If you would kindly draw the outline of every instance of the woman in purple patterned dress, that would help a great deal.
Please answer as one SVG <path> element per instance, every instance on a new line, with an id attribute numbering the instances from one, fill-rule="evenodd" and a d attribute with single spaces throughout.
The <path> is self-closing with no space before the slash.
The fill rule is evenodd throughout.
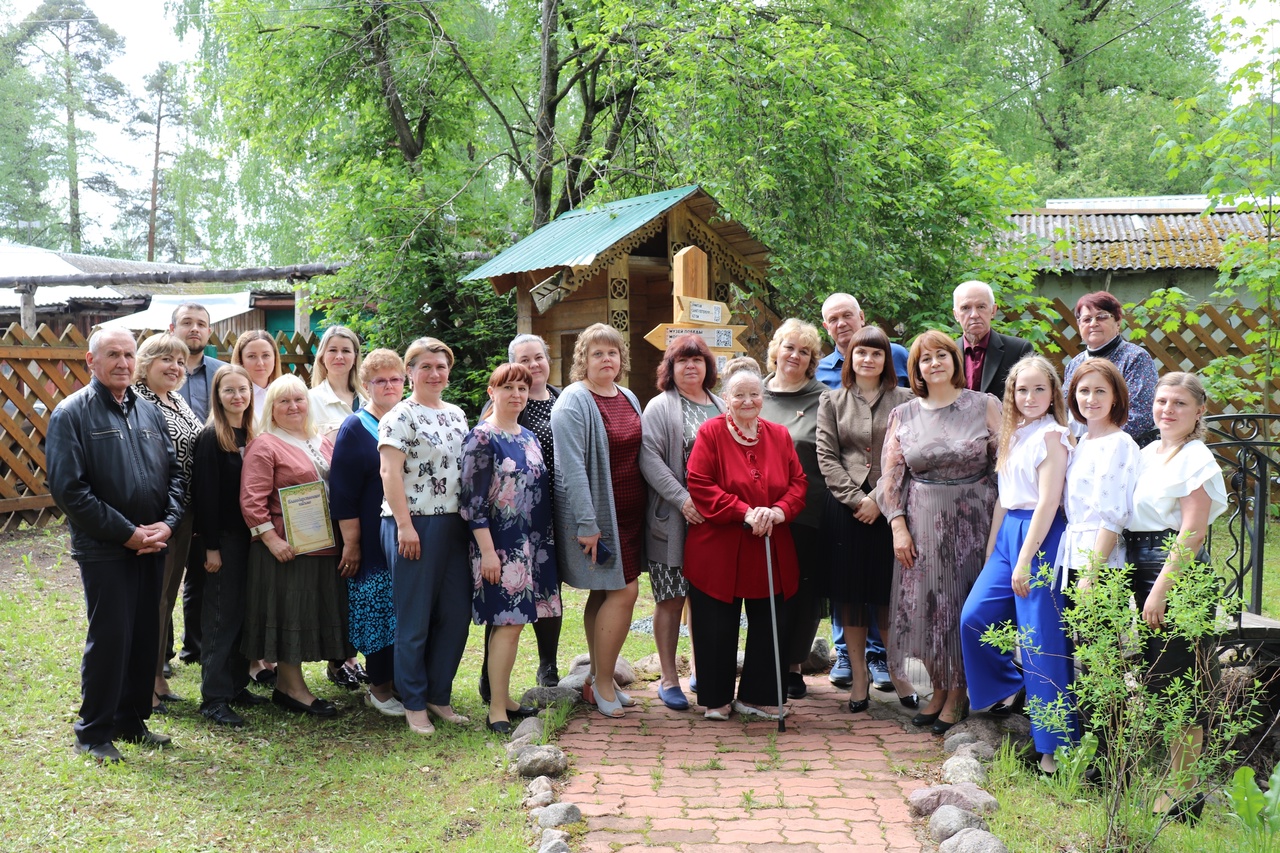
<path id="1" fill-rule="evenodd" d="M 923 661 L 934 689 L 930 701 L 911 721 L 918 726 L 955 723 L 964 716 L 966 687 L 959 632 L 961 609 L 983 565 L 996 497 L 994 470 L 1001 416 L 1001 404 L 994 396 L 965 389 L 962 354 L 953 340 L 939 331 L 920 334 L 911 347 L 908 363 L 910 385 L 917 398 L 894 409 L 886 429 L 879 485 L 879 506 L 892 527 L 895 559 L 888 650 L 890 670 L 904 673 L 907 657 Z"/>
<path id="2" fill-rule="evenodd" d="M 498 734 L 510 734 L 510 716 L 531 716 L 537 709 L 516 704 L 510 697 L 510 678 L 523 626 L 540 618 L 561 616 L 554 547 L 551 538 L 551 504 L 550 473 L 536 435 L 517 422 L 527 403 L 531 379 L 530 371 L 522 365 L 509 363 L 499 366 L 491 375 L 487 389 L 492 405 L 489 415 L 470 432 L 463 444 L 459 512 L 469 525 L 473 539 L 469 546 L 473 578 L 472 614 L 475 623 L 491 626 L 487 646 L 490 698 L 487 727 Z"/>

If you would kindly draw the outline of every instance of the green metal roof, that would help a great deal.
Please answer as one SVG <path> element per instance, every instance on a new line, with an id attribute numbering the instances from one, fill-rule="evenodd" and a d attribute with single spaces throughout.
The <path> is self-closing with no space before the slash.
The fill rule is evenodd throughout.
<path id="1" fill-rule="evenodd" d="M 466 281 L 487 279 L 509 274 L 550 268 L 586 266 L 594 262 L 596 256 L 698 191 L 698 186 L 692 185 L 676 189 L 568 211 L 460 279 Z"/>

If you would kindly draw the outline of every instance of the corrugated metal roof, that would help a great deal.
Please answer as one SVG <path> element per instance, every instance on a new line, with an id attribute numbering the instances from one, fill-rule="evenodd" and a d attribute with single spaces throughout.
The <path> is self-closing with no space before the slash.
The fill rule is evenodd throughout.
<path id="1" fill-rule="evenodd" d="M 1139 213 L 1109 214 L 1072 214 L 1040 212 L 1031 214 L 1016 214 L 1010 218 L 1016 230 L 1052 241 L 1063 239 L 1071 241 L 1070 261 L 1074 270 L 1146 270 L 1184 268 L 1195 269 L 1215 268 L 1222 262 L 1222 244 L 1232 235 L 1243 234 L 1256 238 L 1265 236 L 1261 215 L 1255 213 L 1163 214 Z M 1053 249 L 1051 256 L 1055 264 L 1063 261 L 1062 254 Z"/>
<path id="2" fill-rule="evenodd" d="M 570 210 L 515 244 L 467 275 L 462 280 L 481 280 L 514 273 L 562 267 L 588 266 L 602 252 L 698 191 L 696 184 L 601 205 Z"/>
<path id="3" fill-rule="evenodd" d="M 58 286 L 42 286 L 35 289 L 35 303 L 37 308 L 62 307 L 75 300 L 90 301 L 123 301 L 129 298 L 110 287 L 60 285 Z M 20 307 L 21 297 L 14 289 L 0 288 L 0 309 L 16 309 Z"/>

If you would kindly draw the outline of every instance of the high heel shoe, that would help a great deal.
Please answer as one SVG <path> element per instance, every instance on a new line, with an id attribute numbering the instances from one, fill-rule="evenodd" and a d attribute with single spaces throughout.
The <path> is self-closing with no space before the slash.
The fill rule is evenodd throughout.
<path id="1" fill-rule="evenodd" d="M 1020 689 L 1011 701 L 1007 703 L 1003 702 L 998 702 L 990 707 L 987 712 L 988 715 L 998 717 L 1007 717 L 1022 711 L 1025 706 L 1026 696 L 1026 692 L 1025 687 Z"/>
<path id="2" fill-rule="evenodd" d="M 959 722 L 963 721 L 969 715 L 966 709 L 955 721 L 946 721 L 939 718 L 931 725 L 931 732 L 936 735 L 943 735 Z"/>
<path id="3" fill-rule="evenodd" d="M 930 726 L 936 722 L 942 710 L 937 712 L 929 713 L 917 713 L 911 720 L 912 725 L 919 727 L 926 727 Z"/>
<path id="4" fill-rule="evenodd" d="M 913 692 L 907 696 L 897 695 L 898 700 L 902 706 L 908 709 L 916 709 L 919 707 L 918 694 Z"/>
<path id="5" fill-rule="evenodd" d="M 851 696 L 848 702 L 848 708 L 849 712 L 855 714 L 864 712 L 869 709 L 870 701 L 869 694 L 860 700 L 854 700 Z"/>
<path id="6" fill-rule="evenodd" d="M 1172 819 L 1189 825 L 1197 823 L 1201 818 L 1206 798 L 1205 794 L 1200 793 L 1188 799 L 1185 795 L 1180 799 L 1174 800 L 1167 812 L 1167 816 Z"/>
<path id="7" fill-rule="evenodd" d="M 453 725 L 465 725 L 470 722 L 469 718 L 464 715 L 459 714 L 450 707 L 447 714 L 441 707 L 430 704 L 427 704 L 426 709 L 429 714 L 444 722 L 447 722 Z"/>
<path id="8" fill-rule="evenodd" d="M 593 691 L 595 705 L 599 713 L 608 718 L 620 718 L 624 716 L 622 704 L 615 695 L 615 700 L 611 701 L 606 699 L 597 691 Z"/>

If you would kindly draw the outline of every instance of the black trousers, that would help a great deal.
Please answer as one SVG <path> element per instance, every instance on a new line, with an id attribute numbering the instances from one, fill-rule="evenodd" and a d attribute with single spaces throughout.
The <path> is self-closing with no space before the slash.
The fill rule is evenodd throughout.
<path id="1" fill-rule="evenodd" d="M 81 696 L 80 719 L 73 725 L 78 740 L 85 744 L 98 744 L 144 731 L 151 712 L 155 670 L 160 641 L 158 619 L 164 553 L 128 556 L 117 560 L 82 562 L 80 567 L 87 608 L 88 625 L 81 669 Z"/>
<path id="2" fill-rule="evenodd" d="M 179 658 L 185 663 L 194 663 L 202 659 L 202 627 L 204 587 L 207 576 L 204 566 L 205 547 L 200 537 L 196 536 L 192 538 L 182 589 L 182 602 L 184 621 L 184 627 Z"/>
<path id="3" fill-rule="evenodd" d="M 394 643 L 376 652 L 364 655 L 366 672 L 372 685 L 380 685 L 394 680 Z"/>
<path id="4" fill-rule="evenodd" d="M 229 702 L 247 687 L 249 680 L 247 659 L 241 651 L 241 643 L 246 604 L 247 566 L 250 538 L 246 531 L 230 532 L 225 531 L 220 534 L 219 551 L 223 567 L 216 573 L 206 573 L 203 567 L 205 548 L 192 549 L 193 561 L 198 550 L 200 561 L 199 571 L 204 574 L 201 619 L 204 629 L 202 653 L 202 708 L 218 702 Z M 197 571 L 194 561 L 188 572 Z"/>
<path id="5" fill-rule="evenodd" d="M 781 672 L 775 661 L 769 599 L 735 599 L 731 602 L 720 601 L 691 586 L 689 596 L 698 686 L 698 703 L 708 708 L 722 707 L 733 701 L 740 618 L 744 605 L 748 621 L 743 669 L 737 688 L 737 698 L 745 703 L 758 706 L 779 704 L 778 685 Z M 774 603 L 781 619 L 784 606 L 783 596 L 777 595 Z"/>

